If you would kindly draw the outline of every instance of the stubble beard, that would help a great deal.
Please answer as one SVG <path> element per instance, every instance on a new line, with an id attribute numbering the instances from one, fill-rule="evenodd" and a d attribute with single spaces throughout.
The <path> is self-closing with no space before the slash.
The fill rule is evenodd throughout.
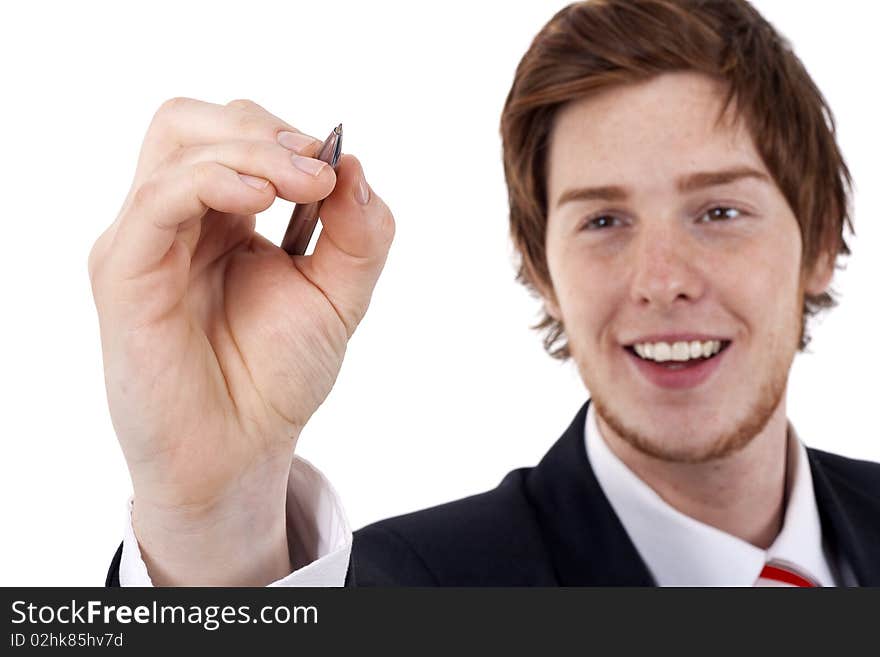
<path id="1" fill-rule="evenodd" d="M 707 443 L 703 442 L 699 445 L 685 443 L 679 446 L 670 445 L 653 435 L 642 431 L 626 421 L 621 413 L 612 404 L 608 403 L 603 391 L 598 387 L 594 390 L 590 388 L 591 400 L 599 417 L 622 439 L 639 452 L 659 460 L 678 463 L 703 463 L 732 455 L 745 447 L 763 430 L 779 405 L 785 393 L 789 371 L 794 355 L 794 350 L 772 365 L 768 378 L 756 390 L 756 396 L 730 429 L 723 432 Z"/>

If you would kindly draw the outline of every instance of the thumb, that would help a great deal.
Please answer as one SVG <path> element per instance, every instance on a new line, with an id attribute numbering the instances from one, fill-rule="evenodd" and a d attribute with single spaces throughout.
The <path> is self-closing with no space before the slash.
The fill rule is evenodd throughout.
<path id="1" fill-rule="evenodd" d="M 322 203 L 320 215 L 322 229 L 312 254 L 291 256 L 300 272 L 324 293 L 344 323 L 350 337 L 367 310 L 373 289 L 384 266 L 395 232 L 395 223 L 391 212 L 382 200 L 374 193 L 366 182 L 361 164 L 354 156 L 346 154 L 341 157 L 336 170 L 336 184 L 334 190 Z"/>

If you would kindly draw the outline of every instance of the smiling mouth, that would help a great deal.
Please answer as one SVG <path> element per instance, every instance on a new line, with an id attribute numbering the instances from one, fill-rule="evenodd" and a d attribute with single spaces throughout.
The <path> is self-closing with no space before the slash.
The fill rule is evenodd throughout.
<path id="1" fill-rule="evenodd" d="M 707 356 L 700 355 L 693 358 L 688 355 L 685 360 L 681 360 L 670 357 L 664 360 L 656 360 L 653 358 L 641 356 L 635 349 L 634 345 L 625 346 L 624 349 L 630 353 L 633 357 L 644 363 L 672 371 L 688 369 L 695 367 L 714 359 L 723 354 L 732 343 L 732 340 L 721 340 L 720 348 L 715 352 Z"/>

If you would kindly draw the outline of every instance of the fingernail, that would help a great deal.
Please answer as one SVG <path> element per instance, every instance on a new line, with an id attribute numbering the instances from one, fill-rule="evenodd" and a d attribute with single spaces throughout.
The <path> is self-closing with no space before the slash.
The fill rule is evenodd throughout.
<path id="1" fill-rule="evenodd" d="M 302 133 L 287 131 L 278 132 L 277 139 L 279 144 L 288 149 L 296 152 L 301 153 L 311 147 L 318 143 L 318 140 Z"/>
<path id="2" fill-rule="evenodd" d="M 322 161 L 294 154 L 291 157 L 293 163 L 295 167 L 313 176 L 316 176 L 328 165 Z"/>
<path id="3" fill-rule="evenodd" d="M 265 179 L 244 174 L 239 174 L 239 176 L 243 182 L 252 187 L 258 190 L 262 190 L 266 188 L 269 183 L 269 181 Z"/>
<path id="4" fill-rule="evenodd" d="M 355 195 L 358 203 L 362 205 L 368 204 L 371 196 L 369 187 L 362 172 L 359 177 Z"/>

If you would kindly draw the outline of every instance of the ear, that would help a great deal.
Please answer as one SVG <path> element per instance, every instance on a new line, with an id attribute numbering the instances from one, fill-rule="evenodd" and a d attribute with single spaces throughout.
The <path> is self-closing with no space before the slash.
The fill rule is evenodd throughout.
<path id="1" fill-rule="evenodd" d="M 812 295 L 819 295 L 826 291 L 830 285 L 834 272 L 835 255 L 828 253 L 823 253 L 817 259 L 811 270 L 805 274 L 804 285 L 804 292 Z"/>

